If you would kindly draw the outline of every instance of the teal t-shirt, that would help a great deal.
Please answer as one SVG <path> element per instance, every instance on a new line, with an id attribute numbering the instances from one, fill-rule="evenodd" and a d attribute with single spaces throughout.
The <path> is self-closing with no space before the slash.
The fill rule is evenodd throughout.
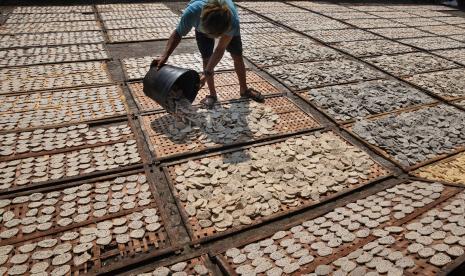
<path id="1" fill-rule="evenodd" d="M 191 0 L 187 6 L 176 29 L 178 34 L 181 36 L 184 36 L 194 27 L 197 31 L 202 32 L 199 28 L 200 22 L 200 18 L 203 7 L 208 3 L 208 0 Z M 229 7 L 232 13 L 232 27 L 230 31 L 225 34 L 232 36 L 237 36 L 240 34 L 239 27 L 239 17 L 235 6 L 232 0 L 223 0 Z"/>

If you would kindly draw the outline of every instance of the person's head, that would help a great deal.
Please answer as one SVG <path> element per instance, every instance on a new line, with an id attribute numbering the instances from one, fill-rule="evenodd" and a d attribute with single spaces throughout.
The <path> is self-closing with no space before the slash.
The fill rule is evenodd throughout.
<path id="1" fill-rule="evenodd" d="M 232 15 L 231 11 L 226 3 L 222 0 L 209 0 L 207 4 L 203 8 L 201 15 L 201 22 L 202 30 L 208 35 L 215 38 L 220 36 L 226 33 L 231 29 L 232 21 Z"/>

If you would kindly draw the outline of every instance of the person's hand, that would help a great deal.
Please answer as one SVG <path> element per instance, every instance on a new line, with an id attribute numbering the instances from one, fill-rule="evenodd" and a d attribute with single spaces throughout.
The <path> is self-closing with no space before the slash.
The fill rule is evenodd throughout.
<path id="1" fill-rule="evenodd" d="M 167 59 L 168 58 L 162 57 L 158 57 L 154 59 L 151 64 L 150 67 L 154 67 L 154 65 L 157 69 L 157 71 L 166 63 Z"/>
<path id="2" fill-rule="evenodd" d="M 204 71 L 202 75 L 201 76 L 200 80 L 199 89 L 203 87 L 207 81 L 207 80 L 209 77 L 213 77 L 213 72 L 211 71 Z"/>
<path id="3" fill-rule="evenodd" d="M 200 78 L 199 86 L 199 90 L 200 89 L 205 86 L 206 81 L 206 77 L 203 73 Z"/>

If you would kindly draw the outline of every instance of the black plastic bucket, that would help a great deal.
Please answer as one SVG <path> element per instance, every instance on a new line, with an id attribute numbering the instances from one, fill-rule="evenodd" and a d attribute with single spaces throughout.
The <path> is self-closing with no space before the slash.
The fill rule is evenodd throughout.
<path id="1" fill-rule="evenodd" d="M 143 90 L 146 96 L 152 99 L 166 109 L 167 107 L 167 99 L 174 86 L 178 89 L 182 89 L 184 97 L 192 103 L 195 99 L 199 91 L 200 77 L 196 71 L 164 64 L 158 71 L 156 66 L 152 66 L 145 76 L 143 82 Z"/>

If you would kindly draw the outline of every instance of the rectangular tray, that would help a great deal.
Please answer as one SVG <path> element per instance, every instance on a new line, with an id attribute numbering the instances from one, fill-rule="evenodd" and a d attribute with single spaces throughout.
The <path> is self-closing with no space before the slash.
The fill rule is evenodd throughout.
<path id="1" fill-rule="evenodd" d="M 0 161 L 6 161 L 30 157 L 82 149 L 87 147 L 98 146 L 102 146 L 130 139 L 135 139 L 135 130 L 132 121 L 121 119 L 119 120 L 104 122 L 92 122 L 76 125 L 72 125 L 57 127 L 52 126 L 40 128 L 33 131 L 16 132 L 0 134 L 0 145 L 2 149 L 0 152 Z"/>
<path id="2" fill-rule="evenodd" d="M 0 29 L 0 35 L 11 34 L 17 34 L 26 33 L 31 34 L 42 33 L 65 32 L 95 31 L 99 31 L 102 30 L 101 24 L 95 20 L 93 21 L 85 21 L 53 22 L 29 23 L 13 24 L 9 23 L 7 24 L 3 24 Z"/>
<path id="3" fill-rule="evenodd" d="M 126 265 L 131 262 L 135 262 L 148 256 L 160 256 L 174 253 L 175 247 L 171 246 L 171 242 L 163 225 L 157 231 L 147 231 L 147 225 L 144 221 L 146 217 L 142 214 L 141 221 L 141 228 L 146 233 L 139 233 L 133 238 L 123 235 L 119 235 L 114 232 L 115 227 L 110 230 L 111 239 L 109 245 L 100 245 L 95 242 L 95 236 L 91 241 L 87 250 L 83 249 L 83 256 L 86 251 L 89 259 L 84 259 L 82 264 L 76 265 L 72 259 L 65 263 L 68 273 L 75 275 L 82 274 L 91 274 L 96 275 L 101 269 L 110 270 L 123 264 Z M 19 253 L 19 247 L 25 244 L 38 243 L 44 240 L 56 240 L 56 246 L 51 246 L 50 251 L 63 244 L 68 243 L 75 247 L 79 244 L 83 244 L 79 240 L 89 240 L 89 235 L 85 235 L 80 233 L 93 233 L 97 232 L 98 227 L 109 227 L 103 225 L 111 222 L 121 224 L 121 226 L 126 227 L 131 223 L 131 219 L 136 218 L 134 213 L 104 220 L 98 223 L 94 222 L 80 227 L 70 229 L 66 232 L 57 233 L 48 235 L 16 244 L 13 246 L 13 250 L 8 254 L 8 260 L 14 255 Z M 50 272 L 57 267 L 50 265 L 46 271 Z M 12 264 L 7 260 L 5 267 L 11 268 Z M 29 263 L 31 265 L 40 261 L 31 259 Z M 30 253 L 40 251 L 41 247 L 37 247 Z M 141 214 L 145 210 L 137 209 Z M 72 257 L 79 254 L 71 253 Z M 157 206 L 151 205 L 152 209 Z M 46 258 L 47 261 L 53 258 Z"/>
<path id="4" fill-rule="evenodd" d="M 332 44 L 332 46 L 342 51 L 359 58 L 362 57 L 372 56 L 389 55 L 403 53 L 414 52 L 417 50 L 413 48 L 388 39 L 379 39 L 381 40 L 358 41 L 353 41 L 336 43 Z"/>
<path id="5" fill-rule="evenodd" d="M 65 63 L 59 64 L 43 65 L 39 65 L 17 68 L 0 68 L 0 94 L 6 94 L 47 90 L 85 86 L 108 84 L 113 82 L 106 63 L 99 61 L 91 62 Z"/>
<path id="6" fill-rule="evenodd" d="M 434 19 L 442 22 L 447 24 L 456 25 L 465 24 L 465 20 L 463 17 L 455 16 L 445 16 L 447 17 L 441 16 L 443 17 L 435 17 Z"/>
<path id="7" fill-rule="evenodd" d="M 345 20 L 346 23 L 354 26 L 361 29 L 385 28 L 401 27 L 405 27 L 406 26 L 402 24 L 392 20 L 379 18 L 380 19 L 353 19 Z"/>
<path id="8" fill-rule="evenodd" d="M 449 25 L 438 25 L 436 26 L 431 26 L 417 27 L 421 30 L 437 35 L 441 36 L 460 35 L 465 35 L 465 29 L 457 26 Z"/>
<path id="9" fill-rule="evenodd" d="M 433 37 L 413 38 L 404 39 L 400 39 L 399 42 L 403 43 L 428 51 L 433 50 L 448 49 L 461 48 L 465 47 L 465 43 L 446 37 L 438 36 Z"/>
<path id="10" fill-rule="evenodd" d="M 369 40 L 380 39 L 380 37 L 376 35 L 361 29 L 353 28 L 354 29 L 331 30 L 324 30 L 306 31 L 305 34 L 315 39 L 321 40 L 323 42 L 327 43 L 331 43 L 349 41 Z"/>
<path id="11" fill-rule="evenodd" d="M 241 35 L 242 37 L 243 44 L 254 49 L 271 47 L 278 46 L 289 46 L 296 45 L 300 43 L 306 43 L 310 44 L 315 42 L 299 34 L 292 32 L 286 32 L 284 33 L 274 33 L 252 34 L 245 34 Z"/>
<path id="12" fill-rule="evenodd" d="M 414 18 L 409 18 L 391 19 L 394 21 L 403 24 L 407 26 L 413 27 L 430 26 L 443 25 L 443 23 L 439 21 L 431 19 L 432 18 L 416 17 Z"/>
<path id="13" fill-rule="evenodd" d="M 370 29 L 370 31 L 387 38 L 397 40 L 395 39 L 411 38 L 415 38 L 431 36 L 432 35 L 426 32 L 425 32 L 413 27 L 405 27 L 401 28 L 388 28 Z"/>
<path id="14" fill-rule="evenodd" d="M 164 10 L 158 9 L 154 9 L 156 10 L 150 9 L 152 10 L 123 10 L 103 12 L 99 12 L 99 15 L 102 20 L 102 21 L 111 20 L 123 19 L 140 18 L 164 17 L 178 17 L 175 13 L 168 9 L 169 10 L 163 9 Z"/>
<path id="15" fill-rule="evenodd" d="M 382 229 L 387 226 L 398 226 L 410 221 L 416 217 L 460 192 L 461 190 L 454 187 L 445 187 L 438 198 L 420 208 L 413 208 L 412 212 L 400 219 L 396 219 L 392 214 L 395 213 L 393 207 L 396 203 L 393 200 L 391 206 L 382 208 L 390 211 L 385 221 L 371 228 L 367 235 L 356 235 L 352 238 L 348 239 L 344 237 L 340 244 L 332 247 L 332 253 L 324 257 L 320 256 L 316 250 L 317 244 L 323 244 L 328 248 L 328 241 L 324 241 L 321 235 L 311 235 L 320 230 L 326 229 L 329 233 L 334 232 L 338 232 L 319 225 L 329 222 L 334 226 L 338 225 L 345 229 L 346 225 L 342 226 L 343 222 L 339 218 L 351 217 L 349 212 L 347 215 L 340 214 L 340 212 L 348 211 L 354 214 L 359 214 L 363 211 L 372 210 L 369 206 L 364 206 L 363 202 L 375 206 L 374 199 L 380 199 L 384 202 L 392 202 L 388 197 L 395 190 L 397 198 L 410 199 L 410 196 L 399 195 L 397 191 L 405 191 L 410 186 L 409 182 L 404 181 L 396 185 L 390 185 L 385 189 L 373 194 L 364 193 L 365 198 L 357 199 L 361 197 L 355 195 L 345 203 L 339 204 L 337 208 L 327 208 L 315 215 L 311 214 L 293 221 L 285 224 L 284 229 L 270 227 L 266 230 L 262 231 L 257 235 L 251 236 L 245 236 L 241 239 L 233 243 L 235 249 L 231 250 L 228 248 L 217 248 L 214 253 L 217 261 L 224 272 L 229 275 L 237 275 L 235 270 L 241 265 L 248 264 L 252 265 L 250 260 L 237 264 L 233 262 L 230 254 L 239 249 L 241 253 L 252 250 L 258 246 L 262 252 L 267 245 L 274 244 L 277 246 L 277 251 L 283 251 L 284 258 L 289 257 L 291 262 L 297 262 L 300 257 L 292 257 L 292 253 L 287 253 L 284 246 L 286 242 L 294 240 L 294 244 L 300 244 L 302 249 L 308 249 L 308 254 L 312 257 L 311 261 L 303 262 L 295 273 L 301 274 L 314 272 L 315 268 L 320 265 L 330 265 L 333 271 L 339 269 L 331 264 L 334 260 L 347 255 L 361 248 L 368 243 L 375 240 L 374 231 Z M 314 238 L 304 242 L 299 242 L 301 235 L 298 233 L 303 234 L 307 234 Z M 274 263 L 275 261 L 269 258 L 269 253 L 261 255 L 269 262 Z M 360 224 L 359 227 L 350 231 L 354 234 L 357 229 L 369 229 Z M 416 266 L 419 267 L 419 263 L 415 262 Z M 369 221 L 377 221 L 374 219 L 369 219 Z M 422 191 L 427 189 L 421 188 Z"/>
<path id="16" fill-rule="evenodd" d="M 425 52 L 416 52 L 412 53 L 408 53 L 385 56 L 362 58 L 366 62 L 381 70 L 385 71 L 397 77 L 408 76 L 416 74 L 456 68 L 460 66 L 452 62 Z"/>
<path id="17" fill-rule="evenodd" d="M 274 77 L 292 91 L 300 91 L 318 87 L 340 84 L 351 83 L 376 79 L 381 79 L 386 77 L 383 73 L 373 69 L 365 64 L 349 59 L 340 59 L 336 60 L 322 61 L 305 63 L 291 64 L 269 67 L 265 69 L 266 72 Z"/>
<path id="18" fill-rule="evenodd" d="M 405 255 L 410 256 L 414 259 L 417 266 L 412 269 L 406 270 L 413 274 L 424 274 L 428 273 L 430 275 L 446 275 L 454 269 L 459 264 L 463 263 L 464 254 L 458 257 L 451 256 L 451 261 L 443 267 L 431 264 L 430 258 L 423 258 L 417 253 L 411 253 L 407 251 L 407 247 L 415 241 L 406 240 L 405 234 L 409 232 L 405 227 L 407 224 L 402 225 L 403 231 L 396 235 L 396 242 L 392 245 L 393 250 L 401 251 Z M 445 207 L 452 204 L 455 200 L 463 201 L 464 193 L 462 189 L 461 192 L 441 202 L 416 218 L 408 222 L 408 224 L 421 222 L 423 218 L 428 217 L 427 213 L 436 211 L 439 212 L 451 212 Z M 444 237 L 438 239 L 434 239 L 432 243 L 429 247 L 439 244 L 446 244 Z M 446 218 L 439 219 L 436 216 L 435 221 L 441 221 L 444 225 L 451 222 Z M 453 236 L 451 230 L 445 230 L 447 236 Z M 452 246 L 457 246 L 465 250 L 465 246 L 458 244 L 449 245 Z M 424 227 L 432 226 L 431 224 L 423 223 Z"/>
<path id="19" fill-rule="evenodd" d="M 147 265 L 140 264 L 136 266 L 134 266 L 135 268 L 131 270 L 126 270 L 118 271 L 118 275 L 122 275 L 126 276 L 133 275 L 138 275 L 146 273 L 149 274 L 155 274 L 155 271 L 164 268 L 172 274 L 176 272 L 170 268 L 176 265 L 181 267 L 184 266 L 184 268 L 178 272 L 182 273 L 186 273 L 188 275 L 199 275 L 212 276 L 217 275 L 216 272 L 217 268 L 211 261 L 208 255 L 204 254 L 199 256 L 199 253 L 193 254 L 187 254 L 183 254 L 183 256 L 176 256 L 176 258 L 165 259 L 158 261 L 154 264 L 153 262 L 149 263 L 147 261 Z M 205 274 L 198 273 L 199 268 L 196 266 L 202 266 L 206 269 L 201 272 Z"/>
<path id="20" fill-rule="evenodd" d="M 465 185 L 465 152 L 462 152 L 447 158 L 438 161 L 417 169 L 409 173 L 417 177 L 428 179 L 432 181 L 444 181 L 450 183 L 454 183 L 460 185 Z"/>
<path id="21" fill-rule="evenodd" d="M 307 31 L 324 30 L 329 30 L 346 29 L 351 27 L 348 25 L 333 19 L 325 18 L 323 16 L 323 18 L 310 21 L 309 22 L 305 21 L 293 21 L 283 22 L 284 25 L 295 30 L 303 32 Z"/>
<path id="22" fill-rule="evenodd" d="M 84 21 L 91 21 L 96 19 L 96 15 L 92 13 L 93 14 L 81 13 L 55 13 L 33 14 L 15 14 L 13 13 L 8 16 L 5 23 L 9 24 L 12 23 L 22 23 L 20 24 L 29 23 L 36 23 L 43 22 L 41 23 L 54 22 L 61 22 Z"/>
<path id="23" fill-rule="evenodd" d="M 314 43 L 303 42 L 296 45 L 291 45 L 272 47 L 254 49 L 252 48 L 248 49 L 244 52 L 244 56 L 257 67 L 262 68 L 287 64 L 309 62 L 315 61 L 339 59 L 344 57 L 341 53 L 326 46 Z"/>
<path id="24" fill-rule="evenodd" d="M 117 85 L 112 86 L 92 87 L 77 89 L 58 90 L 25 94 L 11 94 L 1 95 L 0 98 L 3 102 L 11 104 L 9 106 L 5 104 L 3 109 L 0 113 L 1 122 L 0 125 L 0 133 L 33 130 L 39 128 L 54 126 L 56 127 L 64 125 L 106 120 L 117 117 L 125 117 L 129 109 L 126 104 L 121 87 Z"/>
<path id="25" fill-rule="evenodd" d="M 331 18 L 336 19 L 342 20 L 353 19 L 362 19 L 377 18 L 377 16 L 371 14 L 366 12 L 357 11 L 353 10 L 354 11 L 340 12 L 339 11 L 333 12 L 323 12 L 323 14 Z"/>
<path id="26" fill-rule="evenodd" d="M 115 30 L 121 29 L 148 28 L 167 27 L 171 27 L 175 28 L 178 23 L 179 23 L 179 19 L 175 17 L 170 17 L 166 18 L 148 18 L 128 19 L 106 20 L 104 23 L 105 29 L 110 30 L 117 29 Z"/>
<path id="27" fill-rule="evenodd" d="M 68 181 L 73 181 L 96 176 L 104 175 L 140 167 L 142 163 L 147 157 L 140 142 L 137 138 L 124 140 L 101 146 L 88 147 L 78 150 L 71 150 L 64 152 L 56 153 L 49 155 L 43 155 L 8 161 L 1 161 L 0 165 L 3 169 L 0 175 L 2 182 L 0 191 L 0 195 L 27 190 L 29 190 L 56 185 Z M 29 173 L 21 168 L 30 168 L 31 172 Z"/>
<path id="28" fill-rule="evenodd" d="M 302 110 L 287 98 L 281 96 L 279 97 L 271 97 L 266 99 L 264 105 L 273 109 L 276 114 L 280 116 L 280 121 L 274 126 L 273 130 L 277 131 L 277 134 L 258 136 L 252 134 L 252 138 L 251 136 L 238 133 L 238 140 L 231 143 L 216 143 L 206 144 L 199 139 L 187 142 L 178 141 L 174 141 L 167 136 L 166 130 L 169 126 L 174 124 L 175 119 L 165 112 L 161 113 L 144 115 L 139 118 L 146 138 L 148 140 L 150 149 L 156 160 L 160 160 L 211 151 L 244 143 L 261 141 L 265 139 L 269 139 L 316 129 L 322 127 L 313 118 Z M 245 103 L 247 101 L 240 101 L 232 104 Z"/>
<path id="29" fill-rule="evenodd" d="M 100 4 L 96 5 L 96 8 L 98 12 L 102 12 L 123 11 L 140 11 L 149 10 L 147 11 L 156 10 L 169 10 L 169 7 L 162 3 L 124 3 L 118 4 L 120 3 L 115 3 L 113 4 Z"/>
<path id="30" fill-rule="evenodd" d="M 139 42 L 145 41 L 164 40 L 168 40 L 175 26 L 174 25 L 171 27 L 157 27 L 125 29 L 120 29 L 106 30 L 109 38 L 109 43 Z M 193 31 L 190 31 L 184 38 L 193 38 L 195 35 Z"/>
<path id="31" fill-rule="evenodd" d="M 4 35 L 0 37 L 0 49 L 5 48 L 22 48 L 29 47 L 65 45 L 76 44 L 80 44 L 101 43 L 105 42 L 105 38 L 103 32 L 99 31 L 86 31 L 82 32 L 61 32 L 47 33 L 25 34 Z"/>
<path id="32" fill-rule="evenodd" d="M 93 9 L 92 5 L 71 5 L 67 6 L 23 6 L 17 7 L 11 12 L 14 14 L 42 14 L 55 13 L 59 14 L 68 13 L 92 13 Z"/>
<path id="33" fill-rule="evenodd" d="M 98 43 L 100 44 L 85 44 L 77 45 L 57 46 L 23 49 L 14 49 L 0 50 L 0 55 L 2 58 L 0 61 L 0 67 L 5 67 L 24 66 L 45 64 L 69 62 L 85 61 L 108 60 L 110 59 L 108 52 L 104 44 Z"/>
<path id="34" fill-rule="evenodd" d="M 450 60 L 465 66 L 465 49 L 454 49 L 450 50 L 441 50 L 433 51 L 432 53 L 436 54 Z"/>
<path id="35" fill-rule="evenodd" d="M 404 80 L 428 91 L 433 95 L 445 101 L 451 101 L 465 97 L 465 79 L 463 78 L 465 71 L 462 67 L 457 69 L 447 70 L 428 73 L 417 74 L 403 79 Z"/>
<path id="36" fill-rule="evenodd" d="M 102 177 L 82 183 L 67 183 L 63 186 L 48 187 L 33 194 L 29 191 L 18 194 L 13 194 L 1 196 L 1 201 L 9 204 L 3 207 L 6 212 L 12 212 L 15 219 L 25 220 L 34 209 L 38 210 L 40 215 L 49 214 L 49 230 L 32 229 L 28 230 L 26 225 L 20 225 L 18 233 L 9 239 L 2 239 L 0 245 L 13 244 L 47 235 L 60 233 L 78 227 L 138 211 L 158 205 L 158 196 L 155 185 L 143 170 L 136 170 Z M 133 196 L 132 201 L 118 203 L 124 196 Z M 0 227 L 0 233 L 10 229 L 3 223 Z M 72 212 L 73 208 L 67 205 L 74 205 L 78 207 Z M 38 207 L 34 207 L 37 200 L 41 203 Z M 35 220 L 31 219 L 32 224 L 38 224 Z M 50 197 L 54 200 L 46 202 Z M 83 216 L 79 214 L 87 214 Z"/>
<path id="37" fill-rule="evenodd" d="M 423 15 L 415 15 L 414 13 L 410 13 L 403 11 L 373 11 L 368 13 L 377 16 L 381 18 L 391 19 L 400 18 L 413 18 L 423 16 Z M 426 11 L 421 11 L 422 14 Z"/>
<path id="38" fill-rule="evenodd" d="M 344 130 L 362 142 L 368 147 L 390 161 L 395 164 L 406 172 L 409 172 L 434 162 L 440 160 L 457 153 L 465 150 L 465 145 L 458 146 L 453 150 L 445 154 L 438 155 L 434 158 L 423 161 L 412 166 L 404 166 L 390 155 L 384 150 L 377 146 L 373 145 L 369 143 L 352 131 L 353 124 L 348 124 L 343 126 Z M 383 115 L 368 119 L 369 120 L 374 120 L 382 118 L 388 116 L 397 114 L 410 112 L 414 112 L 421 109 L 425 109 L 431 107 L 435 107 L 441 103 L 434 103 L 427 105 L 419 106 L 404 110 L 392 112 L 388 114 Z"/>
<path id="39" fill-rule="evenodd" d="M 185 202 L 181 201 L 179 193 L 176 187 L 176 171 L 179 171 L 182 165 L 191 164 L 200 162 L 199 158 L 192 160 L 163 165 L 163 169 L 168 180 L 169 185 L 172 190 L 182 217 L 192 239 L 196 243 L 201 243 L 253 227 L 268 221 L 276 219 L 280 217 L 287 216 L 295 212 L 304 210 L 316 205 L 330 200 L 361 187 L 377 182 L 390 176 L 390 172 L 382 167 L 367 155 L 365 156 L 374 162 L 370 169 L 370 173 L 365 176 L 366 180 L 360 179 L 356 182 L 359 184 L 347 184 L 350 188 L 343 188 L 337 192 L 329 192 L 325 194 L 321 194 L 321 198 L 316 200 L 299 198 L 296 206 L 292 206 L 287 204 L 282 204 L 278 207 L 278 211 L 274 214 L 263 217 L 259 216 L 253 219 L 250 225 L 244 225 L 234 226 L 223 232 L 217 232 L 214 227 L 201 228 L 196 217 L 187 215 Z M 246 153 L 251 150 L 255 151 L 265 147 L 276 147 L 284 144 L 287 139 L 286 138 L 275 141 L 267 142 L 261 144 L 245 147 L 238 149 L 230 150 L 231 154 L 240 154 L 240 152 Z M 204 160 L 212 161 L 230 156 L 225 153 L 221 154 L 217 154 L 202 158 Z M 352 145 L 344 139 L 333 132 L 324 132 L 334 134 L 343 144 Z"/>
<path id="40" fill-rule="evenodd" d="M 359 119 L 367 119 L 374 118 L 395 112 L 407 111 L 413 108 L 439 102 L 438 101 L 419 90 L 412 87 L 393 80 L 372 80 L 374 81 L 361 82 L 357 83 L 324 87 L 296 93 L 294 93 L 306 102 L 317 109 L 329 118 L 339 125 L 353 123 Z M 346 115 L 351 118 L 345 119 L 342 118 L 343 114 L 337 111 L 339 109 L 335 106 L 330 104 L 331 97 L 326 97 L 337 93 L 341 93 L 346 96 L 345 100 L 359 103 L 359 105 L 355 104 L 351 107 L 355 110 L 364 110 L 370 114 L 359 113 L 359 116 L 352 116 Z M 367 104 L 362 101 L 373 101 L 377 96 L 375 95 L 371 98 L 364 96 L 361 99 L 353 94 L 359 95 L 362 90 L 370 91 L 374 90 L 387 91 L 395 91 L 391 95 L 398 94 L 396 99 L 394 96 L 390 101 L 386 100 L 384 104 L 384 108 L 383 112 L 374 112 L 379 106 L 372 108 Z M 416 104 L 410 103 L 401 107 L 396 107 L 392 105 L 397 103 L 401 97 L 408 97 L 408 95 L 417 95 L 417 99 L 420 103 Z M 323 105 L 313 98 L 318 98 L 318 96 L 322 96 L 322 102 L 329 102 Z M 323 93 L 315 94 L 310 95 L 310 91 L 323 91 Z M 332 107 L 336 108 L 336 111 L 330 112 Z M 345 101 L 340 101 L 341 105 Z"/>

